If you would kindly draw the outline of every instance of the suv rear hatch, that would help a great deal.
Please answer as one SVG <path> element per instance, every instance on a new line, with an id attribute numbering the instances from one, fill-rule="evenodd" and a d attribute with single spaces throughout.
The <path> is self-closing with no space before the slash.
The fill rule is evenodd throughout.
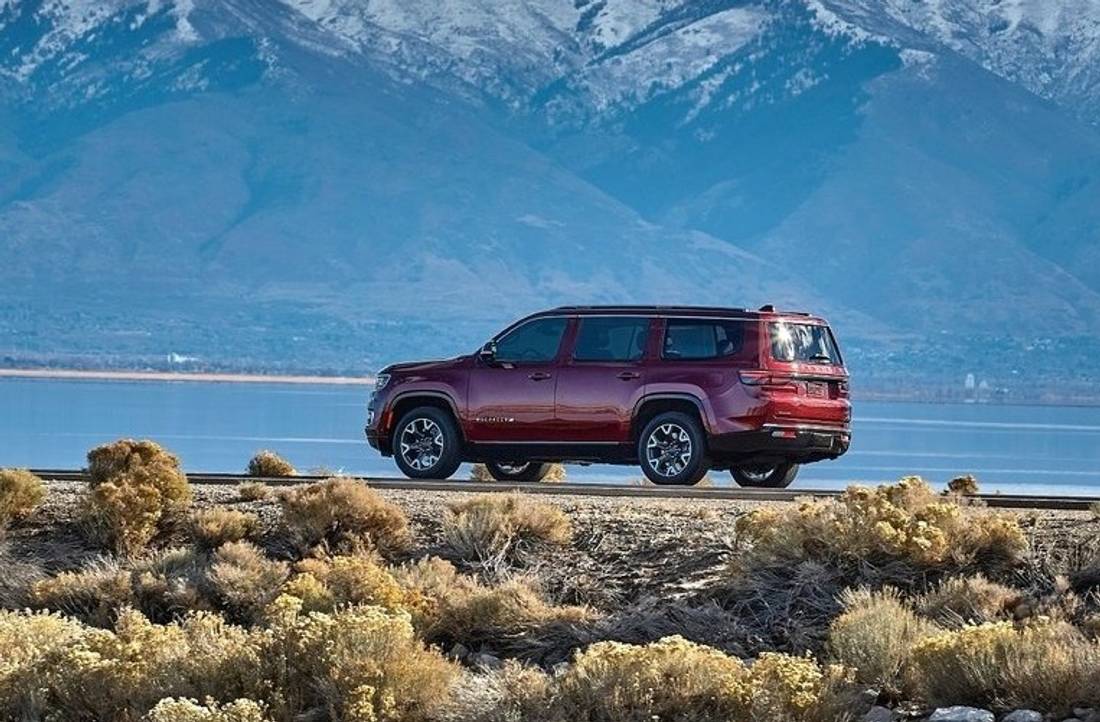
<path id="1" fill-rule="evenodd" d="M 849 423 L 851 414 L 847 372 L 831 329 L 821 321 L 799 319 L 764 320 L 763 370 L 741 373 L 743 383 L 755 389 L 760 398 L 767 399 L 767 423 L 778 425 L 844 427 Z"/>

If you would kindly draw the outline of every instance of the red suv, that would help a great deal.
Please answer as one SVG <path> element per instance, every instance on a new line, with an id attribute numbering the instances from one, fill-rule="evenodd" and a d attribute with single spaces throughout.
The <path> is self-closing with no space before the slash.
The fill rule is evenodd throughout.
<path id="1" fill-rule="evenodd" d="M 474 354 L 444 361 L 396 364 L 380 372 L 370 401 L 366 434 L 370 445 L 395 461 L 405 475 L 415 478 L 447 478 L 465 461 L 484 462 L 495 479 L 515 481 L 540 481 L 554 462 L 639 464 L 647 477 L 656 484 L 694 485 L 711 469 L 729 470 L 741 486 L 785 487 L 794 479 L 800 464 L 838 457 L 847 451 L 850 440 L 849 378 L 832 332 L 824 320 L 802 313 L 780 312 L 768 305 L 757 311 L 712 307 L 587 306 L 559 308 L 534 314 L 512 324 Z"/>

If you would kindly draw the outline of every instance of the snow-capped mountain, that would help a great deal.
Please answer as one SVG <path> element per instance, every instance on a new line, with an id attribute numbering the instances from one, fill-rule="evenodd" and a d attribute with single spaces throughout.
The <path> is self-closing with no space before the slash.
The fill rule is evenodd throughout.
<path id="1" fill-rule="evenodd" d="M 24 353 L 96 350 L 99 341 L 79 329 L 106 328 L 126 352 L 145 353 L 168 338 L 175 349 L 267 359 L 303 358 L 295 343 L 347 365 L 470 343 L 515 313 L 557 301 L 646 301 L 751 304 L 769 301 L 810 306 L 833 315 L 848 337 L 889 344 L 891 339 L 933 337 L 957 354 L 983 338 L 1015 339 L 1026 350 L 1036 338 L 1093 339 L 1100 331 L 1100 132 L 1095 127 L 1100 9 L 1085 0 L 402 0 L 0 0 L 0 305 L 19 321 L 0 326 L 0 347 Z M 25 349 L 25 330 L 35 324 L 48 329 Z"/>

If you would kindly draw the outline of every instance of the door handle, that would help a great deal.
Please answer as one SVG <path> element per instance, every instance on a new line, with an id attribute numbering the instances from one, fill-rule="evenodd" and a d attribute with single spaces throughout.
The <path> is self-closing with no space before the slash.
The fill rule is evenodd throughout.
<path id="1" fill-rule="evenodd" d="M 624 381 L 633 380 L 640 378 L 640 373 L 632 371 L 624 371 L 617 374 L 617 378 Z"/>
<path id="2" fill-rule="evenodd" d="M 533 372 L 529 374 L 528 378 L 534 381 L 540 381 L 547 380 L 551 378 L 551 374 L 546 372 Z"/>

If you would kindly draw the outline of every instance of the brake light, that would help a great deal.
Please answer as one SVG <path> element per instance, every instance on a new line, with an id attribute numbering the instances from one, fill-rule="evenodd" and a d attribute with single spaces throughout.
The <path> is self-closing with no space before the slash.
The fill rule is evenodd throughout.
<path id="1" fill-rule="evenodd" d="M 771 379 L 770 373 L 763 371 L 745 371 L 743 370 L 739 372 L 740 381 L 744 384 L 754 386 L 764 385 L 770 383 Z"/>
<path id="2" fill-rule="evenodd" d="M 739 378 L 744 385 L 761 391 L 774 392 L 783 392 L 798 393 L 799 385 L 791 379 L 783 376 L 776 376 L 766 371 L 739 371 Z"/>

